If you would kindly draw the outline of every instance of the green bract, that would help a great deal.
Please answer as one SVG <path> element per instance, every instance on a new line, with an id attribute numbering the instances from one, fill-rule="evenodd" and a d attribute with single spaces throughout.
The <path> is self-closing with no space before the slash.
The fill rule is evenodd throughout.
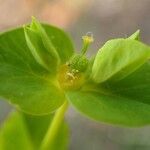
<path id="1" fill-rule="evenodd" d="M 129 126 L 137 126 L 150 124 L 150 65 L 149 61 L 150 57 L 150 47 L 139 41 L 139 31 L 136 32 L 127 39 L 114 39 L 107 42 L 91 60 L 86 57 L 86 52 L 89 45 L 93 40 L 92 36 L 87 35 L 83 37 L 83 45 L 81 53 L 77 54 L 73 51 L 74 49 L 70 40 L 66 34 L 59 29 L 48 25 L 40 24 L 34 17 L 32 23 L 21 28 L 0 34 L 0 96 L 13 104 L 23 111 L 31 114 L 40 115 L 50 113 L 58 109 L 64 102 L 68 101 L 78 110 L 82 113 L 96 120 L 115 124 L 119 124 Z"/>

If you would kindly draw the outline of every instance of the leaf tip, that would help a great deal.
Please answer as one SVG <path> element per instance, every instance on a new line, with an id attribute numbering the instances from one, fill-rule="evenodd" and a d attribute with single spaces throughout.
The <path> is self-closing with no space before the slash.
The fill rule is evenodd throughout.
<path id="1" fill-rule="evenodd" d="M 137 30 L 137 31 L 130 36 L 129 35 L 128 39 L 137 40 L 139 41 L 140 39 L 140 29 Z"/>

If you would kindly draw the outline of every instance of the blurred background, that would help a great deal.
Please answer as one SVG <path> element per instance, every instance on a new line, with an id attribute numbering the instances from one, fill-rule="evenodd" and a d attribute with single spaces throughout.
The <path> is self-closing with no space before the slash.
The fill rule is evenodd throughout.
<path id="1" fill-rule="evenodd" d="M 95 52 L 102 46 L 104 42 L 112 38 L 126 37 L 134 32 L 138 29 L 142 30 L 141 31 L 141 36 L 143 41 L 150 44 L 150 18 L 149 14 L 150 10 L 150 0 L 89 0 L 91 1 L 85 0 L 0 0 L 0 31 L 19 26 L 31 21 L 31 16 L 35 16 L 40 20 L 59 27 L 63 29 L 69 33 L 75 44 L 76 50 L 79 50 L 81 46 L 81 37 L 89 31 L 93 33 L 95 40 L 89 51 L 89 55 L 91 55 Z M 66 118 L 71 128 L 71 137 L 70 150 L 150 150 L 150 126 L 139 128 L 123 128 L 109 125 L 92 121 L 79 114 L 71 108 L 66 115 Z M 3 101 L 0 101 L 0 122 L 2 122 L 6 117 L 9 111 L 12 109 L 11 106 Z"/>

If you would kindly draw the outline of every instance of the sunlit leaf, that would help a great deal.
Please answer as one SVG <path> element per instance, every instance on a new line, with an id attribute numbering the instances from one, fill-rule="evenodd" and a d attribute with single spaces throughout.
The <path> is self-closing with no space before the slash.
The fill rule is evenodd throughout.
<path id="1" fill-rule="evenodd" d="M 135 40 L 139 41 L 140 39 L 140 30 L 138 30 L 130 36 L 129 35 L 128 39 Z"/>
<path id="2" fill-rule="evenodd" d="M 103 84 L 97 86 L 96 84 L 92 85 L 86 86 L 80 90 L 68 92 L 68 98 L 72 104 L 77 110 L 93 119 L 104 122 L 129 126 L 137 126 L 146 125 L 150 123 L 150 62 L 146 63 L 139 69 L 122 80 L 121 80 L 117 82 L 106 82 Z"/>
<path id="3" fill-rule="evenodd" d="M 6 121 L 3 125 L 0 130 L 0 140 L 1 150 L 34 150 L 33 147 L 32 142 L 30 140 L 30 136 L 26 127 L 24 120 L 20 114 L 12 114 Z"/>
<path id="4" fill-rule="evenodd" d="M 56 77 L 52 76 L 50 72 L 45 69 L 39 64 L 35 60 L 27 46 L 24 34 L 23 27 L 18 29 L 14 30 L 0 34 L 0 97 L 9 101 L 17 106 L 22 109 L 22 110 L 31 114 L 45 114 L 51 112 L 55 110 L 64 102 L 65 98 L 62 91 L 61 91 L 57 82 Z M 47 34 L 51 39 L 58 52 L 60 56 L 61 62 L 63 63 L 69 59 L 73 52 L 73 48 L 71 43 L 69 39 L 64 32 L 54 27 L 47 25 L 43 25 L 45 30 Z"/>
<path id="5" fill-rule="evenodd" d="M 2 126 L 0 129 L 0 145 L 1 150 L 36 150 L 40 148 L 42 141 L 48 129 L 53 118 L 53 115 L 37 116 L 31 116 L 29 115 L 16 112 L 14 114 L 13 112 L 10 116 Z M 68 126 L 63 122 L 60 129 L 59 128 L 58 134 L 54 140 L 54 142 L 52 146 L 53 148 L 53 150 L 67 150 L 68 145 L 68 141 L 69 133 Z"/>
<path id="6" fill-rule="evenodd" d="M 114 39 L 116 40 L 111 40 L 107 42 L 106 43 L 98 52 L 95 59 L 92 70 L 92 78 L 96 83 L 100 83 L 105 81 L 108 80 L 119 80 L 125 77 L 136 70 L 137 69 L 147 61 L 150 57 L 150 48 L 142 43 L 135 40 L 125 39 Z"/>

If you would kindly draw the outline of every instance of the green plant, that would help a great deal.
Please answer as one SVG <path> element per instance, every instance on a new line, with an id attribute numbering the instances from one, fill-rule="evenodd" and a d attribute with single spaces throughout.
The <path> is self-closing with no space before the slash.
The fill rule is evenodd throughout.
<path id="1" fill-rule="evenodd" d="M 103 46 L 93 58 L 86 58 L 86 52 L 88 47 L 93 40 L 93 36 L 83 36 L 83 46 L 80 53 L 75 53 L 73 46 L 68 36 L 61 30 L 55 27 L 44 24 L 40 24 L 34 17 L 32 23 L 23 27 L 8 31 L 0 34 L 0 96 L 14 105 L 18 111 L 12 113 L 1 129 L 0 136 L 0 150 L 31 150 L 35 149 L 48 150 L 63 150 L 67 149 L 68 139 L 69 138 L 68 127 L 64 120 L 64 115 L 69 103 L 83 114 L 95 120 L 113 124 L 132 127 L 146 125 L 150 124 L 150 47 L 142 43 L 139 39 L 139 30 L 128 38 L 124 39 L 123 38 L 110 40 Z"/>

